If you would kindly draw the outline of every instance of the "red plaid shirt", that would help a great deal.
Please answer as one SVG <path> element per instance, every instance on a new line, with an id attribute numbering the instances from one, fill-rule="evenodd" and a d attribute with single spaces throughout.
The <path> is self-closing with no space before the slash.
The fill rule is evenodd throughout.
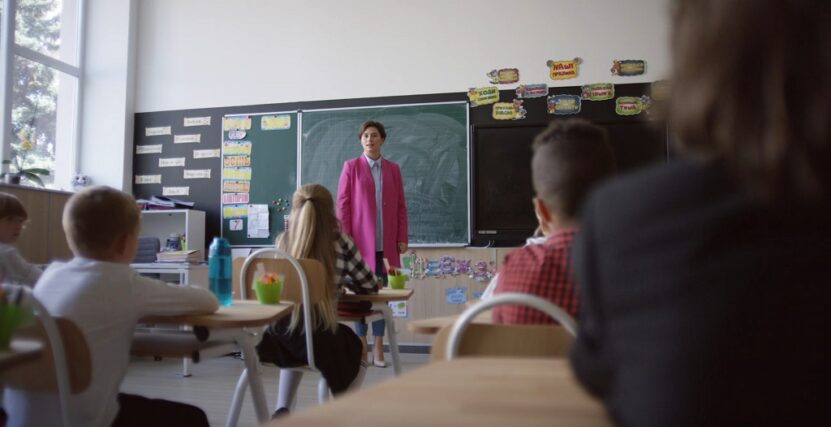
<path id="1" fill-rule="evenodd" d="M 568 228 L 552 234 L 543 244 L 532 244 L 515 250 L 507 254 L 499 272 L 497 285 L 493 295 L 510 292 L 531 294 L 553 302 L 575 318 L 578 308 L 578 293 L 573 281 L 573 275 L 570 260 L 570 252 L 576 229 Z M 550 317 L 539 311 L 527 306 L 506 304 L 494 307 L 493 318 L 496 323 L 525 324 L 555 323 Z"/>

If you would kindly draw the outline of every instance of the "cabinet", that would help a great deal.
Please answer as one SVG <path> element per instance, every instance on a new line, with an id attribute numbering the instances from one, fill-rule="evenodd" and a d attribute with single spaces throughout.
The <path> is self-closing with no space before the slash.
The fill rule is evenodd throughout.
<path id="1" fill-rule="evenodd" d="M 15 185 L 10 185 L 0 184 L 0 191 L 15 195 L 21 201 L 27 212 L 29 222 L 16 245 L 22 256 L 32 264 L 47 264 L 54 260 L 67 260 L 72 258 L 72 254 L 68 245 L 62 225 L 62 216 L 64 207 L 72 193 Z"/>
<path id="2" fill-rule="evenodd" d="M 201 250 L 201 261 L 204 261 L 206 252 L 205 243 L 205 211 L 186 209 L 179 209 L 175 210 L 146 210 L 141 212 L 141 236 L 150 236 L 158 238 L 163 248 L 167 238 L 172 234 L 185 234 L 185 244 L 183 249 L 190 250 Z"/>

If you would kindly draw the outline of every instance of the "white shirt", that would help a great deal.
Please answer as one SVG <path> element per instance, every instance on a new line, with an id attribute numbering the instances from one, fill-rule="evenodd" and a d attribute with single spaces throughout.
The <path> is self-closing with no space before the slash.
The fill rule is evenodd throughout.
<path id="1" fill-rule="evenodd" d="M 30 287 L 33 286 L 40 276 L 42 272 L 41 270 L 27 261 L 21 256 L 16 247 L 5 243 L 0 243 L 0 274 L 4 283 L 26 285 Z"/>
<path id="2" fill-rule="evenodd" d="M 86 338 L 92 359 L 92 379 L 90 387 L 83 392 L 72 396 L 73 426 L 111 426 L 118 411 L 117 395 L 129 362 L 129 354 L 134 328 L 140 318 L 149 315 L 170 315 L 213 312 L 218 308 L 217 300 L 208 290 L 194 287 L 169 285 L 160 281 L 141 276 L 128 265 L 81 258 L 76 258 L 66 263 L 53 263 L 43 274 L 34 289 L 34 294 L 52 315 L 67 318 L 76 323 Z M 9 414 L 7 426 L 61 426 L 59 401 L 56 394 L 35 393 L 8 387 L 4 397 L 4 407 Z"/>

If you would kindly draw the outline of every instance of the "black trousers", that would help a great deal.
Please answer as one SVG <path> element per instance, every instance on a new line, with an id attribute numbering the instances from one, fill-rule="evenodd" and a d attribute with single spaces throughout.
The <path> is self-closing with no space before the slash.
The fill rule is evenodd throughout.
<path id="1" fill-rule="evenodd" d="M 195 406 L 183 403 L 158 399 L 151 399 L 140 396 L 120 393 L 118 397 L 120 409 L 112 425 L 114 427 L 171 426 L 200 426 L 209 427 L 207 416 L 203 410 Z"/>

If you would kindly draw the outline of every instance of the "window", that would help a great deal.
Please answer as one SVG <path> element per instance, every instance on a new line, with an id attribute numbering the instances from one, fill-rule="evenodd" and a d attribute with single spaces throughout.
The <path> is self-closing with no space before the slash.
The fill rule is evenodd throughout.
<path id="1" fill-rule="evenodd" d="M 2 52 L 4 83 L 1 124 L 3 132 L 2 147 L 4 170 L 10 177 L 19 176 L 23 185 L 42 185 L 51 188 L 68 188 L 76 167 L 76 152 L 78 136 L 82 57 L 82 11 L 85 0 L 3 0 Z"/>

